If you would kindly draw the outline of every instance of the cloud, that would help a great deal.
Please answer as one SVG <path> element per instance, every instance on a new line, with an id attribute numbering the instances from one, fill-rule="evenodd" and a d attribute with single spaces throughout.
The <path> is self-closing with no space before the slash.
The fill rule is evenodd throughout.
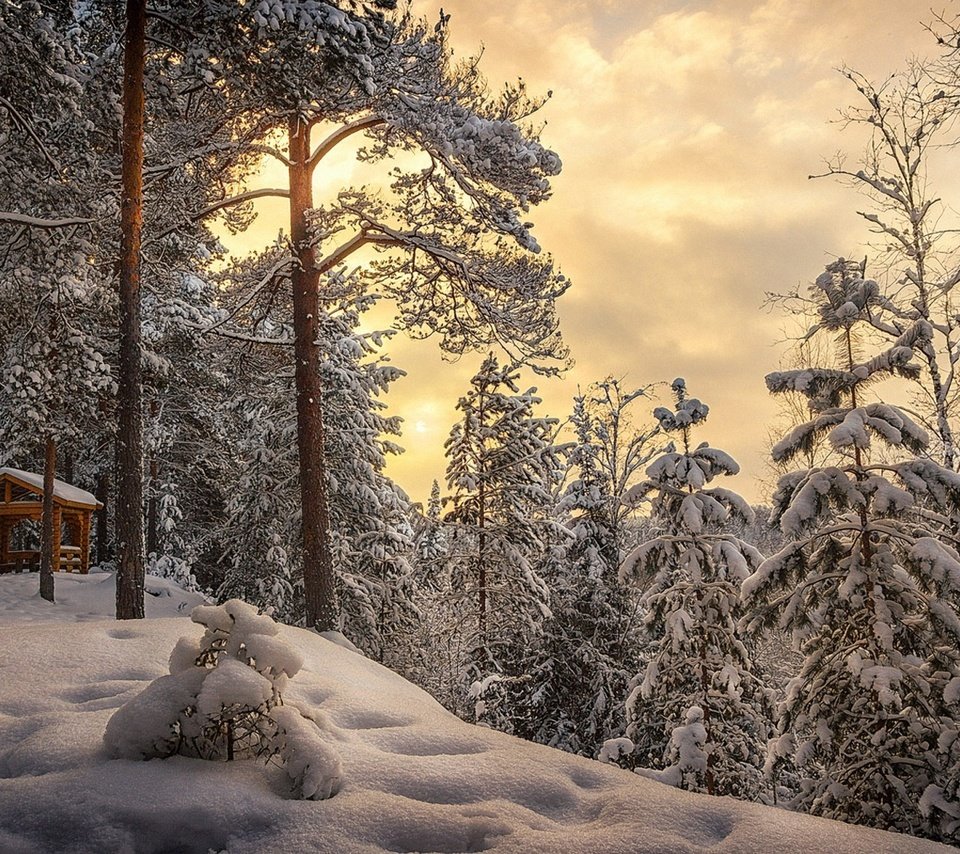
<path id="1" fill-rule="evenodd" d="M 840 4 L 811 0 L 508 0 L 444 0 L 456 52 L 463 57 L 484 46 L 482 66 L 493 85 L 522 76 L 533 91 L 554 91 L 544 110 L 544 141 L 559 152 L 565 164 L 550 201 L 532 214 L 540 241 L 575 283 L 561 305 L 562 323 L 578 364 L 566 379 L 540 382 L 545 411 L 564 418 L 577 387 L 612 373 L 639 384 L 685 376 L 692 390 L 712 406 L 703 437 L 738 456 L 745 472 L 736 485 L 751 498 L 759 499 L 768 428 L 776 408 L 762 385 L 764 372 L 777 368 L 784 318 L 761 310 L 765 292 L 786 290 L 813 279 L 833 254 L 854 252 L 867 235 L 855 214 L 858 198 L 828 181 L 807 180 L 837 148 L 859 153 L 864 138 L 830 123 L 855 94 L 835 69 L 845 62 L 877 79 L 898 68 L 909 54 L 933 51 L 933 40 L 919 25 L 920 9 L 900 0 L 853 0 Z M 396 338 L 389 346 L 395 364 L 409 372 L 390 394 L 391 409 L 407 418 L 406 456 L 390 464 L 389 472 L 420 501 L 443 472 L 443 440 L 456 416 L 455 405 L 482 357 L 469 355 L 454 365 L 440 360 L 435 343 Z M 347 161 L 336 165 L 336 181 L 369 178 Z M 414 8 L 435 18 L 438 5 L 419 1 Z M 261 232 L 276 233 L 278 223 L 267 217 Z M 417 420 L 429 429 L 413 431 Z"/>
<path id="2" fill-rule="evenodd" d="M 840 5 L 786 0 L 634 3 L 525 0 L 479 3 L 448 2 L 455 42 L 484 41 L 487 75 L 494 81 L 522 74 L 534 88 L 553 89 L 544 139 L 560 153 L 565 165 L 550 203 L 534 214 L 541 240 L 575 282 L 561 309 L 564 329 L 578 363 L 570 377 L 541 389 L 553 414 L 564 414 L 575 387 L 607 374 L 628 375 L 637 383 L 683 375 L 714 408 L 706 433 L 711 442 L 741 456 L 747 482 L 739 488 L 758 499 L 759 487 L 749 479 L 763 475 L 767 427 L 777 407 L 765 392 L 762 375 L 778 366 L 784 318 L 761 310 L 765 292 L 787 290 L 813 278 L 834 253 L 850 252 L 866 237 L 855 216 L 856 198 L 826 181 L 807 180 L 838 147 L 858 153 L 864 140 L 830 123 L 854 94 L 835 68 L 846 62 L 876 77 L 896 69 L 907 55 L 933 46 L 907 3 L 854 1 Z"/>

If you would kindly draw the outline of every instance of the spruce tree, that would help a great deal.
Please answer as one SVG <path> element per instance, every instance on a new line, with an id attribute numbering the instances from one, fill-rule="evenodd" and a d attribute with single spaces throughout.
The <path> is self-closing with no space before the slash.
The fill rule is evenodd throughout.
<path id="1" fill-rule="evenodd" d="M 738 630 L 740 585 L 761 562 L 760 552 L 727 530 L 732 519 L 752 519 L 752 510 L 739 495 L 723 487 L 710 485 L 714 478 L 738 474 L 739 466 L 729 455 L 704 443 L 692 446 L 692 429 L 706 421 L 708 406 L 688 396 L 683 378 L 672 383 L 677 408 L 659 407 L 653 412 L 663 431 L 678 436 L 680 449 L 672 445 L 647 468 L 647 479 L 630 490 L 626 499 L 633 502 L 652 496 L 652 521 L 657 535 L 636 548 L 622 564 L 621 578 L 642 587 L 648 645 L 644 652 L 645 664 L 626 703 L 630 722 L 628 733 L 635 743 L 635 762 L 652 765 L 658 779 L 695 791 L 754 799 L 759 794 L 764 753 L 772 710 L 770 698 Z"/>
<path id="2" fill-rule="evenodd" d="M 576 397 L 571 422 L 577 437 L 567 455 L 567 467 L 572 476 L 558 503 L 557 511 L 565 536 L 556 543 L 557 556 L 542 570 L 551 591 L 551 615 L 544 623 L 542 641 L 531 651 L 530 680 L 525 689 L 529 727 L 525 735 L 535 741 L 594 757 L 604 742 L 618 733 L 626 685 L 637 665 L 633 623 L 636 609 L 617 578 L 619 555 L 615 520 L 612 516 L 608 480 L 598 464 L 599 449 L 594 422 L 583 395 Z"/>
<path id="3" fill-rule="evenodd" d="M 841 259 L 826 268 L 811 289 L 819 305 L 819 319 L 809 335 L 831 335 L 839 347 L 836 368 L 810 368 L 770 374 L 766 381 L 771 392 L 800 391 L 809 399 L 810 418 L 772 448 L 775 461 L 789 461 L 819 444 L 830 443 L 837 464 L 797 470 L 782 477 L 774 497 L 774 516 L 793 541 L 766 561 L 742 587 L 752 629 L 775 624 L 790 632 L 805 658 L 779 709 L 779 733 L 770 753 L 771 770 L 792 759 L 804 777 L 796 806 L 819 815 L 958 842 L 960 805 L 957 799 L 960 651 L 960 619 L 956 608 L 960 576 L 958 553 L 931 530 L 929 516 L 955 509 L 960 499 L 960 476 L 925 457 L 929 437 L 903 410 L 871 398 L 866 390 L 884 376 L 916 377 L 921 368 L 913 358 L 927 346 L 931 327 L 919 317 L 890 348 L 868 359 L 859 352 L 865 341 L 857 336 L 885 311 L 886 300 L 859 265 Z"/>
<path id="4" fill-rule="evenodd" d="M 536 416 L 534 410 L 540 402 L 533 388 L 522 392 L 516 382 L 519 375 L 514 365 L 501 366 L 491 353 L 471 381 L 471 389 L 457 404 L 462 415 L 446 443 L 448 484 L 452 507 L 445 518 L 453 526 L 449 557 L 453 589 L 459 592 L 461 616 L 467 629 L 465 679 L 470 684 L 477 717 L 507 731 L 515 731 L 515 704 L 508 698 L 512 685 L 528 678 L 523 667 L 529 645 L 539 637 L 543 619 L 549 615 L 549 590 L 537 570 L 544 553 L 551 501 L 551 486 L 558 474 L 559 465 L 552 440 L 557 419 Z"/>
<path id="5" fill-rule="evenodd" d="M 421 520 L 416 538 L 417 575 L 420 584 L 432 588 L 436 587 L 440 582 L 440 577 L 447 550 L 447 539 L 441 518 L 442 512 L 442 504 L 439 483 L 435 479 L 432 484 L 431 491 L 426 511 Z"/>

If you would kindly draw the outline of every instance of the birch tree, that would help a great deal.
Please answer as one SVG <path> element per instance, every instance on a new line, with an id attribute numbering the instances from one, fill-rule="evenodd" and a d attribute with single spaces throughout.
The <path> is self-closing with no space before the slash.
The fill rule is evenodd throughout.
<path id="1" fill-rule="evenodd" d="M 827 174 L 858 190 L 868 203 L 857 212 L 873 235 L 871 267 L 883 271 L 881 290 L 864 319 L 893 342 L 920 320 L 926 322 L 931 336 L 916 343 L 916 353 L 923 366 L 916 379 L 912 414 L 933 436 L 932 447 L 945 466 L 956 470 L 957 362 L 960 355 L 956 291 L 960 276 L 956 223 L 948 202 L 931 189 L 934 176 L 931 162 L 936 151 L 953 140 L 957 102 L 931 68 L 915 62 L 877 85 L 860 73 L 846 67 L 842 72 L 857 91 L 858 100 L 843 112 L 844 122 L 869 128 L 871 140 L 856 164 L 850 166 L 842 155 L 829 162 Z"/>

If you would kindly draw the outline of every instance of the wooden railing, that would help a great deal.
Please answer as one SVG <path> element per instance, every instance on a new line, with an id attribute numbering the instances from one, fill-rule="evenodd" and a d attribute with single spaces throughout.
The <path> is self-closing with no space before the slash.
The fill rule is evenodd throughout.
<path id="1" fill-rule="evenodd" d="M 40 551 L 31 549 L 9 551 L 6 562 L 0 563 L 0 573 L 31 571 L 39 571 L 40 561 Z M 65 572 L 80 572 L 82 567 L 80 546 L 61 545 L 58 570 Z"/>

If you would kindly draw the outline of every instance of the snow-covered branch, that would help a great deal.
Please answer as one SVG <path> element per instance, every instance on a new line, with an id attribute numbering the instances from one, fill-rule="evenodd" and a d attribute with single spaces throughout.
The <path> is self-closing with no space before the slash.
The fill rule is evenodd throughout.
<path id="1" fill-rule="evenodd" d="M 0 224 L 6 223 L 20 225 L 47 230 L 72 227 L 92 223 L 94 219 L 85 217 L 68 217 L 56 219 L 49 219 L 11 212 L 0 211 Z"/>

